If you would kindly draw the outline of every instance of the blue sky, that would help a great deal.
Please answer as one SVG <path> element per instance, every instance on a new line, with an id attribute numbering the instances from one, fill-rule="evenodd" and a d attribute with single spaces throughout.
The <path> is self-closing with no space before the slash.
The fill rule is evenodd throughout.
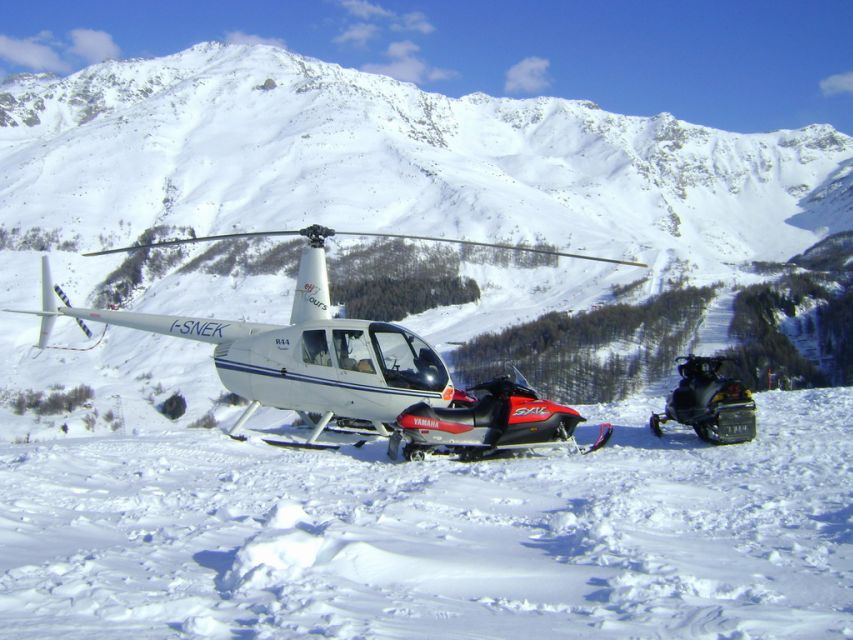
<path id="1" fill-rule="evenodd" d="M 25 71 L 51 71 L 65 75 L 106 58 L 161 56 L 177 52 L 202 41 L 263 42 L 348 67 L 386 74 L 418 84 L 421 88 L 456 97 L 479 91 L 492 95 L 522 98 L 541 95 L 590 100 L 615 113 L 649 116 L 666 111 L 685 121 L 738 132 L 757 132 L 826 122 L 853 136 L 853 0 L 282 0 L 200 1 L 185 0 L 38 0 L 35 6 L 5 3 L 0 22 L 0 76 Z"/>

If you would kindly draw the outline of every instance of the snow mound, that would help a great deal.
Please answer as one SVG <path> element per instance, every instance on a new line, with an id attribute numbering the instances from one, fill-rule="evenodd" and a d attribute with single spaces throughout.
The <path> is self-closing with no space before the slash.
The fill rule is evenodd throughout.
<path id="1" fill-rule="evenodd" d="M 328 542 L 323 535 L 323 528 L 314 525 L 300 505 L 286 501 L 280 501 L 264 517 L 264 528 L 237 551 L 232 568 L 224 577 L 223 585 L 232 591 L 268 590 L 297 579 L 310 567 L 314 565 Z"/>

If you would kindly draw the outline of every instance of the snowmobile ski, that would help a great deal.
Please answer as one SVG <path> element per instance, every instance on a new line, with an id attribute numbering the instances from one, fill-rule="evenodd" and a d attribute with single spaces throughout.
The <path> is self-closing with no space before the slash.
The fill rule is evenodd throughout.
<path id="1" fill-rule="evenodd" d="M 610 423 L 601 423 L 599 426 L 599 434 L 597 440 L 590 446 L 583 449 L 579 448 L 581 454 L 586 455 L 599 450 L 605 446 L 613 435 L 613 425 Z"/>

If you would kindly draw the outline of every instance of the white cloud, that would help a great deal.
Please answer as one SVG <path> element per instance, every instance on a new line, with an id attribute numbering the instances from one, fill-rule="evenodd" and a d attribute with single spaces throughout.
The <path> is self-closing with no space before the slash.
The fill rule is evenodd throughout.
<path id="1" fill-rule="evenodd" d="M 826 78 L 820 82 L 820 88 L 825 96 L 835 95 L 845 93 L 849 93 L 853 94 L 853 71 L 845 73 L 833 75 Z"/>
<path id="2" fill-rule="evenodd" d="M 398 80 L 420 84 L 427 81 L 437 81 L 451 78 L 457 75 L 455 71 L 432 67 L 416 55 L 420 51 L 420 47 L 411 41 L 391 42 L 385 55 L 392 59 L 388 64 L 364 64 L 361 69 L 366 72 L 386 75 Z"/>
<path id="3" fill-rule="evenodd" d="M 362 70 L 366 72 L 388 76 L 404 82 L 420 83 L 426 75 L 426 64 L 422 61 L 415 58 L 404 58 L 406 59 L 395 60 L 387 64 L 366 64 L 362 66 Z"/>
<path id="4" fill-rule="evenodd" d="M 378 5 L 373 4 L 364 0 L 341 0 L 339 4 L 351 14 L 363 19 L 391 17 L 395 14 Z"/>
<path id="5" fill-rule="evenodd" d="M 420 47 L 411 41 L 392 42 L 388 47 L 387 54 L 388 56 L 395 59 L 400 59 L 413 56 L 420 51 Z"/>
<path id="6" fill-rule="evenodd" d="M 249 45 L 262 44 L 286 49 L 286 45 L 285 41 L 279 38 L 269 38 L 251 34 L 247 34 L 240 31 L 234 31 L 225 33 L 225 40 L 226 44 L 245 44 Z"/>
<path id="7" fill-rule="evenodd" d="M 68 50 L 90 64 L 101 62 L 107 59 L 117 59 L 120 55 L 120 49 L 115 43 L 111 35 L 103 31 L 87 29 L 75 29 L 70 32 L 72 47 Z"/>
<path id="8" fill-rule="evenodd" d="M 333 42 L 340 44 L 346 44 L 351 43 L 359 46 L 363 46 L 371 39 L 376 36 L 380 29 L 375 25 L 367 23 L 359 23 L 350 26 L 345 32 L 333 39 Z"/>
<path id="9" fill-rule="evenodd" d="M 412 12 L 403 15 L 392 27 L 395 31 L 415 31 L 427 35 L 435 31 L 435 27 L 430 23 L 425 14 L 421 12 Z"/>
<path id="10" fill-rule="evenodd" d="M 550 80 L 546 74 L 550 63 L 547 59 L 532 56 L 524 59 L 509 69 L 506 74 L 505 91 L 509 93 L 537 93 L 550 85 Z"/>
<path id="11" fill-rule="evenodd" d="M 427 36 L 436 30 L 423 12 L 415 11 L 400 15 L 379 5 L 363 0 L 339 0 L 339 5 L 351 15 L 361 19 L 361 23 L 349 25 L 344 33 L 333 40 L 337 43 L 354 43 L 362 46 L 369 40 L 377 36 L 384 26 L 380 27 L 377 23 L 387 24 L 391 30 L 398 32 L 417 32 Z"/>
<path id="12" fill-rule="evenodd" d="M 26 39 L 14 39 L 0 34 L 0 58 L 14 65 L 27 68 L 36 71 L 46 71 L 60 73 L 70 71 L 70 65 L 63 60 L 52 47 L 39 41 L 50 37 L 50 33 L 42 32 L 38 37 Z"/>
<path id="13" fill-rule="evenodd" d="M 438 81 L 451 79 L 457 76 L 457 72 L 451 69 L 445 69 L 430 67 L 428 70 L 426 78 L 429 81 Z"/>

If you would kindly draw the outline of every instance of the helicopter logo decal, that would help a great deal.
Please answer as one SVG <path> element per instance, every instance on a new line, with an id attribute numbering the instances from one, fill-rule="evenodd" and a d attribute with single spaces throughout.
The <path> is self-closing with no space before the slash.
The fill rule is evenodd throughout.
<path id="1" fill-rule="evenodd" d="M 324 311 L 328 311 L 328 305 L 318 299 L 319 294 L 321 293 L 322 289 L 313 283 L 305 283 L 304 287 L 296 291 L 304 297 L 302 298 L 306 300 Z"/>

